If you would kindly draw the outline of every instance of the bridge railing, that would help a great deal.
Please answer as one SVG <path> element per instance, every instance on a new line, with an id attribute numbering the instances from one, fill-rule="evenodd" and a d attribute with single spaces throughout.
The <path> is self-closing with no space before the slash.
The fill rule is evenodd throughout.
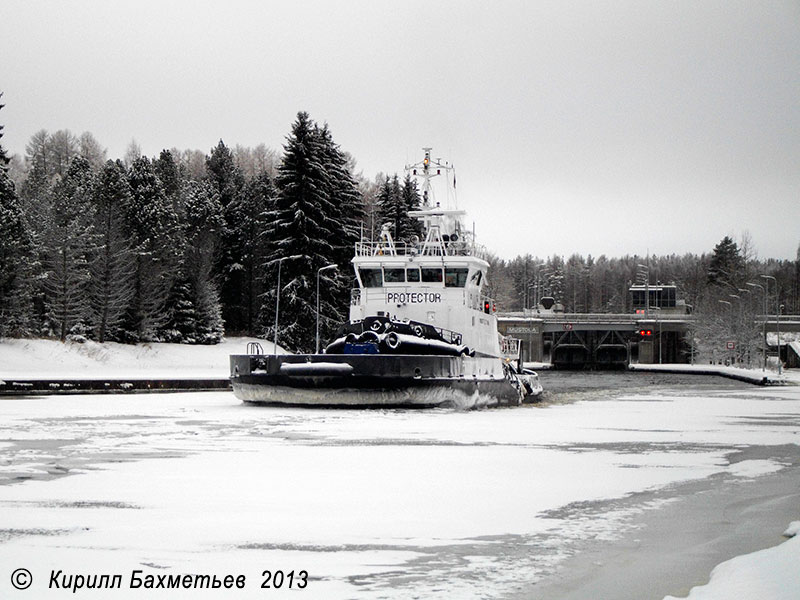
<path id="1" fill-rule="evenodd" d="M 620 314 L 608 313 L 533 313 L 510 312 L 512 313 L 499 313 L 498 316 L 501 320 L 506 319 L 522 320 L 529 319 L 539 319 L 545 321 L 580 323 L 628 322 L 649 321 L 690 321 L 695 319 L 694 315 L 668 314 L 657 314 L 653 313 L 646 317 L 642 314 L 636 314 L 624 313 Z"/>

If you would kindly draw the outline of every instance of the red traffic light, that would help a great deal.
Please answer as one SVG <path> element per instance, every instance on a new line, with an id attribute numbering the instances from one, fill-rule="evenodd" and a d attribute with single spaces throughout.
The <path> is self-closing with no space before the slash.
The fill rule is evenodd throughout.
<path id="1" fill-rule="evenodd" d="M 491 309 L 491 305 L 489 301 L 485 301 L 484 304 L 484 312 L 488 314 L 490 313 Z"/>
<path id="2" fill-rule="evenodd" d="M 652 335 L 652 331 L 650 330 L 641 330 L 638 332 L 640 336 L 644 337 L 648 337 Z"/>

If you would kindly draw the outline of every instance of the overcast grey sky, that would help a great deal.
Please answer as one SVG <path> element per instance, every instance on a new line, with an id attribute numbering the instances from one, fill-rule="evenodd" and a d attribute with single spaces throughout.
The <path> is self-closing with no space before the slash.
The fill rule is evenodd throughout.
<path id="1" fill-rule="evenodd" d="M 661 254 L 710 251 L 722 237 L 749 231 L 760 257 L 794 258 L 800 241 L 800 1 L 783 1 L 479 2 L 285 1 L 67 1 L 3 0 L 0 4 L 0 87 L 6 107 L 0 113 L 6 149 L 23 155 L 28 138 L 38 129 L 91 131 L 113 158 L 121 157 L 133 137 L 150 157 L 167 147 L 209 149 L 222 138 L 228 146 L 265 144 L 279 150 L 299 109 L 330 125 L 335 140 L 358 160 L 358 169 L 370 178 L 379 172 L 402 172 L 403 164 L 421 159 L 422 145 L 457 166 L 459 207 L 469 210 L 480 240 L 499 256 L 570 254 Z"/>

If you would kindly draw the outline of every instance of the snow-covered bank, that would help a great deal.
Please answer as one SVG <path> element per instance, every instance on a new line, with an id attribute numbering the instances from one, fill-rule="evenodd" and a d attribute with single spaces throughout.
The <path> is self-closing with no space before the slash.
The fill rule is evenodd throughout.
<path id="1" fill-rule="evenodd" d="M 778 385 L 787 383 L 800 384 L 800 373 L 785 369 L 781 375 L 773 371 L 757 369 L 749 369 L 724 365 L 702 364 L 630 364 L 629 370 L 708 375 L 718 375 L 758 384 Z"/>
<path id="2" fill-rule="evenodd" d="M 228 338 L 216 345 L 191 345 L 160 343 L 152 343 L 131 345 L 109 342 L 102 344 L 90 341 L 79 343 L 40 339 L 4 339 L 0 340 L 0 379 L 38 379 L 157 378 L 167 379 L 182 378 L 225 378 L 229 376 L 229 355 L 245 353 L 248 342 L 259 342 L 266 353 L 273 351 L 273 342 L 251 338 Z M 285 353 L 279 346 L 278 353 Z"/>
<path id="3" fill-rule="evenodd" d="M 777 546 L 731 559 L 718 565 L 712 572 L 709 584 L 692 588 L 686 599 L 691 600 L 725 600 L 733 598 L 740 600 L 795 600 L 800 592 L 800 538 L 796 535 L 800 526 L 800 522 L 793 522 L 784 535 L 791 536 L 789 540 Z M 668 596 L 663 600 L 677 600 L 676 596 Z"/>

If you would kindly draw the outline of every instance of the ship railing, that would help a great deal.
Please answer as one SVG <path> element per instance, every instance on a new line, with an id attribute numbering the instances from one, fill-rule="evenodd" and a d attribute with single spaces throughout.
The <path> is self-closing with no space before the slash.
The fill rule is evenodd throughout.
<path id="1" fill-rule="evenodd" d="M 385 256 L 474 256 L 485 260 L 488 254 L 484 245 L 464 241 L 435 243 L 429 242 L 421 242 L 417 244 L 402 242 L 396 242 L 389 244 L 384 241 L 358 241 L 355 246 L 355 256 L 362 257 Z"/>
<path id="2" fill-rule="evenodd" d="M 355 256 L 385 256 L 408 255 L 417 253 L 410 251 L 412 247 L 404 242 L 392 242 L 388 243 L 385 241 L 358 241 L 355 246 Z"/>
<path id="3" fill-rule="evenodd" d="M 618 322 L 628 322 L 633 323 L 644 320 L 651 321 L 693 321 L 695 316 L 683 314 L 658 313 L 654 311 L 647 317 L 643 314 L 621 313 L 572 313 L 545 311 L 538 311 L 534 309 L 527 309 L 522 312 L 518 311 L 504 312 L 502 316 L 506 318 L 530 318 L 548 321 L 566 321 L 576 323 L 588 322 L 593 323 Z"/>
<path id="4" fill-rule="evenodd" d="M 246 351 L 248 355 L 263 355 L 264 353 L 263 349 L 260 343 L 251 341 L 247 343 Z"/>

